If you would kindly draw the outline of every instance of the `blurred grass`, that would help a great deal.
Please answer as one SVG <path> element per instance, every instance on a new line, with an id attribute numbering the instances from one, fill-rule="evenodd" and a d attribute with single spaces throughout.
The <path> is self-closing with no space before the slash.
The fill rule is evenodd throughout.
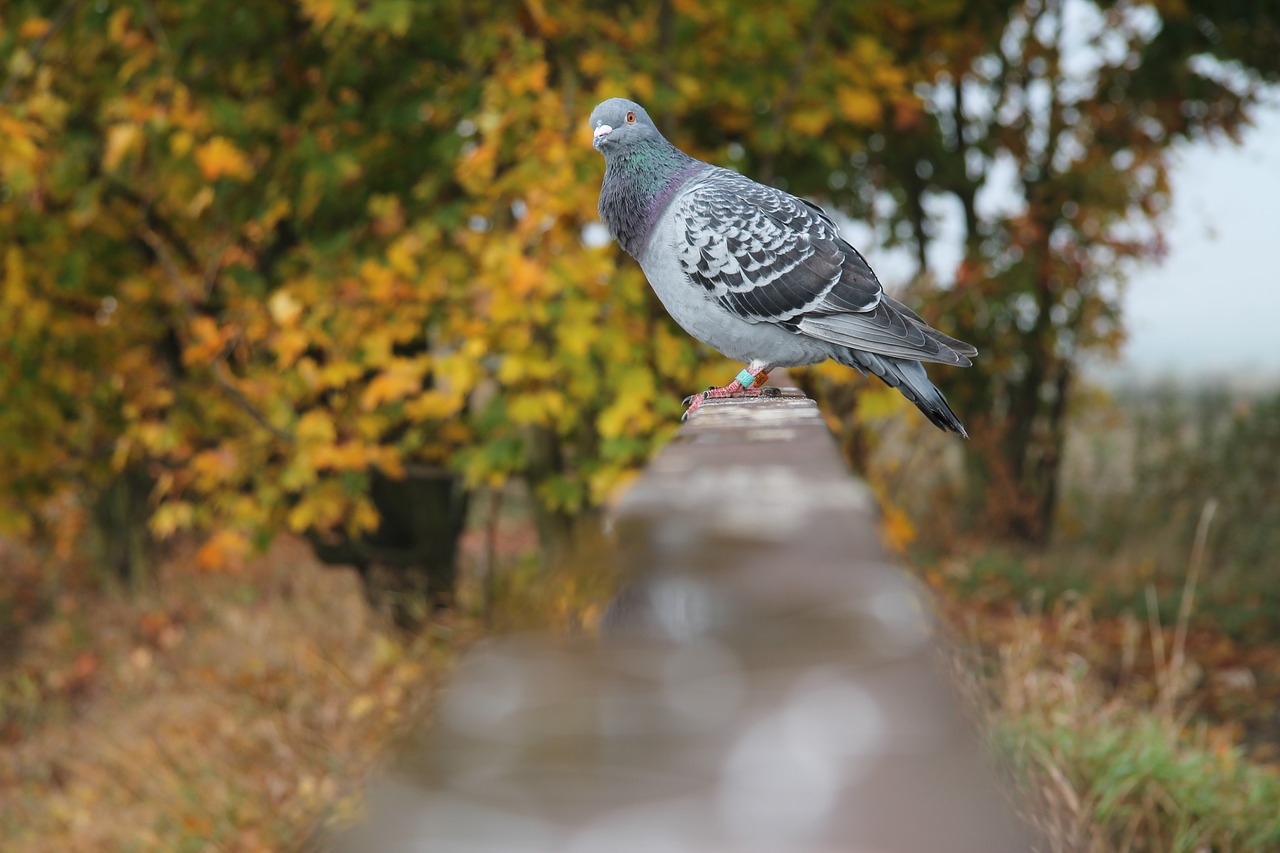
<path id="1" fill-rule="evenodd" d="M 1280 772 L 1247 759 L 1230 724 L 1192 721 L 1189 711 L 1194 693 L 1194 672 L 1176 671 L 1170 662 L 1153 679 L 1170 687 L 1152 701 L 1150 678 L 1134 672 L 1118 682 L 1106 676 L 1100 663 L 1110 649 L 1103 627 L 1095 624 L 1085 604 L 1065 603 L 1048 613 L 1011 617 L 1002 627 L 1004 635 L 987 667 L 962 667 L 978 699 L 994 750 L 1005 761 L 1018 788 L 1024 816 L 1041 831 L 1045 850 L 1064 851 L 1267 851 L 1280 849 Z"/>
<path id="2" fill-rule="evenodd" d="M 1056 535 L 1042 550 L 991 546 L 978 535 L 958 535 L 962 523 L 946 517 L 955 491 L 943 473 L 891 469 L 888 493 L 909 502 L 920 533 L 914 551 L 959 647 L 953 669 L 973 699 L 993 750 L 1008 767 L 1021 808 L 1051 851 L 1271 851 L 1280 849 L 1280 574 L 1280 391 L 1254 395 L 1166 387 L 1092 398 L 1074 416 Z M 914 477 L 933 501 L 905 492 Z"/>
<path id="3" fill-rule="evenodd" d="M 1205 546 L 1206 571 L 1198 598 L 1199 613 L 1238 638 L 1280 639 L 1280 391 L 1242 395 L 1217 386 L 1189 391 L 1169 386 L 1133 394 L 1112 416 L 1111 430 L 1096 430 L 1090 439 L 1083 429 L 1072 449 L 1079 463 L 1065 484 L 1058 552 L 1067 555 L 1073 549 L 1103 560 L 1112 596 L 1133 600 L 1150 584 L 1165 601 L 1180 585 L 1199 517 L 1211 500 L 1217 507 Z M 1076 572 L 1088 570 L 1076 555 Z"/>
<path id="4" fill-rule="evenodd" d="M 1280 391 L 1246 395 L 1220 388 L 1186 389 L 1168 386 L 1087 396 L 1072 417 L 1054 535 L 1046 549 L 1020 548 L 986 542 L 979 531 L 966 531 L 957 482 L 959 462 L 954 451 L 933 436 L 907 427 L 886 440 L 873 467 L 889 503 L 907 511 L 919 533 L 909 552 L 913 563 L 946 571 L 951 556 L 965 556 L 955 588 L 966 595 L 1009 598 L 1026 603 L 1033 594 L 1053 600 L 1064 594 L 1086 593 L 1095 609 L 1108 614 L 1131 611 L 1145 618 L 1152 589 L 1164 613 L 1177 607 L 1197 526 L 1207 504 L 1216 506 L 1205 544 L 1204 567 L 1195 602 L 1197 621 L 1226 630 L 1235 640 L 1280 641 Z"/>

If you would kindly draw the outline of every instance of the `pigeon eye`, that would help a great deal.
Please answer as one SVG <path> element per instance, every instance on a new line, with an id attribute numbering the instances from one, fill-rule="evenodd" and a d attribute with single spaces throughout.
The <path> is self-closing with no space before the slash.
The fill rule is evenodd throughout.
<path id="1" fill-rule="evenodd" d="M 629 124 L 634 124 L 636 121 L 636 114 L 633 112 L 628 112 L 626 115 L 626 122 Z"/>

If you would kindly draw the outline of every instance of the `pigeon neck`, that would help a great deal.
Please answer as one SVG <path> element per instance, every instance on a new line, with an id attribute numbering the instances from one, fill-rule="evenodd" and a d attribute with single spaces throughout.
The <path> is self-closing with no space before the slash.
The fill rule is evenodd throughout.
<path id="1" fill-rule="evenodd" d="M 617 153 L 606 159 L 606 170 L 600 198 L 599 209 L 602 220 L 626 252 L 637 258 L 647 244 L 654 225 L 677 191 L 693 176 L 710 167 L 684 154 L 664 140 L 659 144 Z"/>

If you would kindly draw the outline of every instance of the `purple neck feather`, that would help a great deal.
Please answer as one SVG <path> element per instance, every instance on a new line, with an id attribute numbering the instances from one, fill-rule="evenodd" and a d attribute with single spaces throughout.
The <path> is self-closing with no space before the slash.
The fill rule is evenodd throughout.
<path id="1" fill-rule="evenodd" d="M 679 189 L 689 180 L 711 168 L 708 164 L 693 159 L 662 139 L 661 144 L 652 144 L 634 151 L 621 151 L 606 158 L 606 171 L 599 202 L 599 213 L 603 222 L 625 251 L 638 258 L 647 245 L 655 224 Z"/>

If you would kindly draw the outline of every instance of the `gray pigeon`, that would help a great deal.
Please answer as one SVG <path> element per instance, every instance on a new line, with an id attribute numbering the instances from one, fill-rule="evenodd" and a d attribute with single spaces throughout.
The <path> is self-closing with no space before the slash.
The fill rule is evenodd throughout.
<path id="1" fill-rule="evenodd" d="M 841 238 L 832 219 L 815 204 L 686 155 L 664 138 L 644 109 L 632 101 L 616 98 L 599 103 L 590 116 L 594 147 L 604 155 L 606 168 L 599 201 L 599 216 L 622 248 L 638 261 L 655 292 L 671 316 L 690 335 L 728 357 L 749 364 L 731 384 L 693 396 L 686 417 L 706 398 L 759 395 L 770 369 L 815 364 L 829 358 L 880 379 L 899 390 L 937 426 L 968 438 L 964 427 L 927 376 L 921 360 L 967 367 L 977 350 L 928 326 L 916 313 L 885 294 L 877 278 L 859 252 Z"/>

